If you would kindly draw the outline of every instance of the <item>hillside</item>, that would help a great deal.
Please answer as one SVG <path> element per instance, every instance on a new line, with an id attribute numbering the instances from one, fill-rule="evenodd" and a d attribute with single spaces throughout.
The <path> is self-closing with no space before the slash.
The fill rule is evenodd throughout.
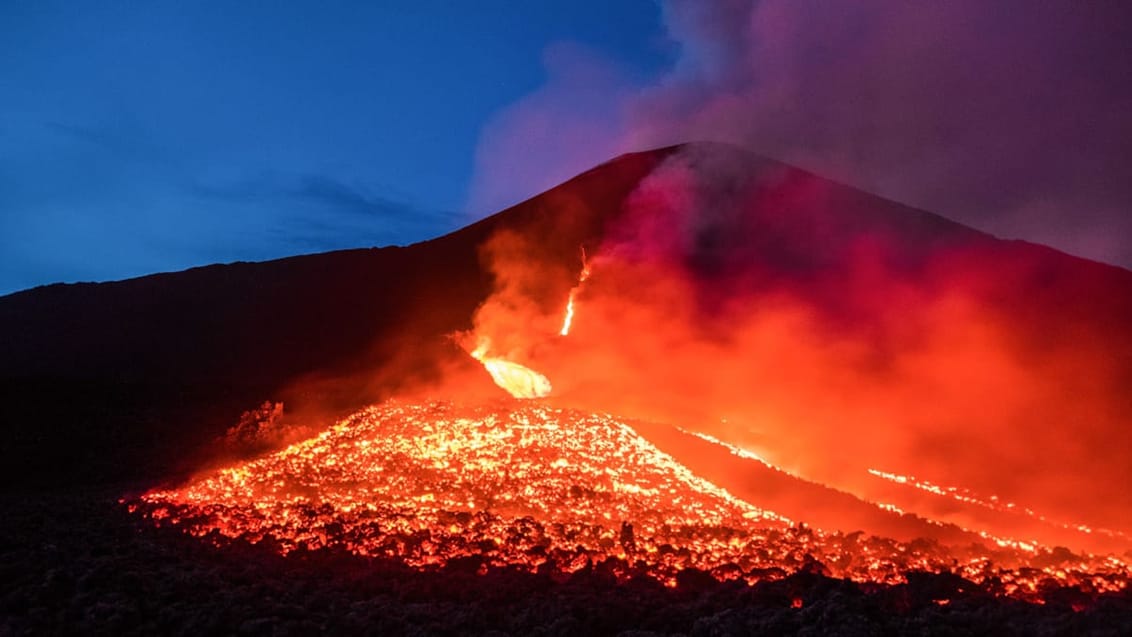
<path id="1" fill-rule="evenodd" d="M 615 213 L 623 199 L 667 151 L 623 157 L 527 202 L 444 237 L 410 246 L 341 251 L 255 263 L 216 265 L 110 283 L 55 284 L 0 297 L 0 431 L 6 439 L 0 454 L 0 482 L 9 488 L 160 478 L 195 468 L 243 413 L 266 400 L 283 400 L 289 411 L 339 414 L 436 376 L 442 364 L 464 358 L 445 336 L 468 326 L 473 310 L 491 291 L 491 277 L 481 264 L 478 248 L 497 227 L 528 227 L 566 205 L 584 205 L 584 211 L 560 237 L 560 250 L 572 254 L 595 220 Z"/>

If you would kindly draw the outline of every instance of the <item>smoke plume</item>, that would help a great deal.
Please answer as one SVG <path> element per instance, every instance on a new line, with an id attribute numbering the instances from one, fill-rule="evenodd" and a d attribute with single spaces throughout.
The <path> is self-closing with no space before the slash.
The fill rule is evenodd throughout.
<path id="1" fill-rule="evenodd" d="M 715 2 L 669 0 L 662 3 L 662 24 L 677 53 L 670 69 L 645 87 L 628 82 L 616 63 L 576 46 L 552 49 L 546 86 L 501 113 L 482 134 L 474 204 L 511 203 L 590 166 L 613 153 L 697 140 L 726 141 L 895 200 L 929 210 L 1002 237 L 1027 239 L 1092 259 L 1132 268 L 1132 182 L 1125 177 L 1132 155 L 1132 57 L 1125 52 L 1132 35 L 1132 12 L 1125 3 L 1017 0 L 937 2 L 878 0 L 835 4 L 816 0 L 730 0 Z M 504 175 L 525 177 L 502 185 Z"/>

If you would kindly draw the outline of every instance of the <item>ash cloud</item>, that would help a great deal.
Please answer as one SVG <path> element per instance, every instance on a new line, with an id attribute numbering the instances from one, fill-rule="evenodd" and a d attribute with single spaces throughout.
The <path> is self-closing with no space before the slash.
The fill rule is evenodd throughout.
<path id="1" fill-rule="evenodd" d="M 647 87 L 616 83 L 612 62 L 552 66 L 548 84 L 499 115 L 481 137 L 478 190 L 490 179 L 484 174 L 524 160 L 524 173 L 542 175 L 531 184 L 561 179 L 594 163 L 585 149 L 628 151 L 694 140 L 728 141 L 874 193 L 941 214 L 1001 237 L 1031 240 L 1095 260 L 1132 267 L 1132 185 L 1126 170 L 1132 159 L 1132 60 L 1125 47 L 1132 38 L 1132 9 L 1120 2 L 1046 2 L 961 0 L 945 3 L 880 0 L 833 4 L 816 0 L 736 0 L 711 3 L 672 0 L 662 3 L 662 25 L 679 52 L 670 70 Z M 585 106 L 584 126 L 566 126 L 556 135 L 535 134 L 575 106 Z M 567 86 L 600 86 L 601 101 Z M 539 152 L 527 153 L 521 142 L 539 139 Z"/>

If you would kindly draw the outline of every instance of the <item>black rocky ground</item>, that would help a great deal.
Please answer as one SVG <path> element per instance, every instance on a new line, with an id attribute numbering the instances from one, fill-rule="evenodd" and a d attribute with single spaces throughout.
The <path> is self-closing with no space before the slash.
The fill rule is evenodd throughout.
<path id="1" fill-rule="evenodd" d="M 455 564 L 442 572 L 420 573 L 399 566 L 326 551 L 278 556 L 265 548 L 235 543 L 218 549 L 173 529 L 154 528 L 117 503 L 128 487 L 2 495 L 0 503 L 0 634 L 206 634 L 560 635 L 731 635 L 735 634 L 952 635 L 1124 635 L 1132 633 L 1132 594 L 1107 595 L 1082 605 L 1082 596 L 1067 590 L 1050 590 L 1043 605 L 992 598 L 952 575 L 913 575 L 907 585 L 873 589 L 807 572 L 755 586 L 718 583 L 702 572 L 688 571 L 674 590 L 644 578 L 619 584 L 611 574 L 598 568 L 563 577 L 506 571 L 475 575 L 476 564 Z M 953 600 L 944 607 L 932 601 L 942 596 Z"/>

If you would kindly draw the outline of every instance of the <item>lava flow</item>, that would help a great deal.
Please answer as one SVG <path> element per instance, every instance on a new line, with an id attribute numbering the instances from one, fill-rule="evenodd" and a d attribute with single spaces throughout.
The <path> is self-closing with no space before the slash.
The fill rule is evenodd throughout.
<path id="1" fill-rule="evenodd" d="M 563 575 L 600 564 L 620 579 L 646 575 L 673 586 L 682 570 L 699 569 L 720 580 L 764 581 L 804 569 L 874 584 L 897 584 L 913 571 L 952 572 L 980 585 L 987 593 L 1041 602 L 1048 591 L 1071 586 L 1088 595 L 1125 590 L 1130 575 L 1127 563 L 1115 557 L 1096 557 L 978 532 L 988 545 L 951 546 L 932 540 L 899 541 L 830 529 L 812 529 L 739 498 L 696 474 L 645 438 L 627 421 L 603 413 L 556 408 L 538 400 L 551 394 L 551 384 L 545 375 L 492 350 L 492 335 L 516 336 L 505 331 L 480 329 L 464 335 L 470 354 L 513 399 L 475 406 L 391 401 L 363 409 L 317 436 L 264 457 L 218 471 L 182 488 L 149 493 L 130 506 L 161 525 L 172 524 L 208 541 L 265 543 L 286 555 L 297 550 L 342 549 L 360 556 L 393 559 L 422 570 L 472 563 L 479 572 L 505 567 Z M 570 335 L 577 293 L 591 272 L 583 251 L 582 268 L 568 298 L 559 336 Z M 742 458 L 770 466 L 767 460 L 704 433 L 689 432 Z M 550 333 L 525 335 L 530 343 L 549 338 Z M 886 511 L 901 512 L 894 506 L 878 505 Z M 899 479 L 874 470 L 871 475 Z"/>
<path id="2" fill-rule="evenodd" d="M 216 529 L 224 536 L 257 542 L 270 537 L 283 552 L 339 545 L 360 555 L 397 557 L 414 566 L 442 565 L 457 557 L 480 556 L 489 565 L 525 564 L 535 570 L 544 563 L 566 572 L 611 557 L 642 559 L 648 571 L 669 579 L 682 567 L 714 568 L 738 560 L 750 544 L 767 540 L 753 528 L 786 530 L 788 522 L 737 499 L 696 476 L 648 443 L 625 424 L 610 417 L 558 410 L 535 404 L 501 404 L 496 408 L 460 408 L 448 404 L 402 405 L 393 403 L 365 409 L 312 439 L 256 461 L 223 470 L 183 489 L 152 493 L 142 497 L 149 516 L 184 526 L 190 533 L 203 536 Z"/>
<path id="3" fill-rule="evenodd" d="M 570 331 L 575 313 L 576 296 L 582 285 L 589 277 L 591 273 L 590 267 L 587 261 L 585 249 L 582 246 L 580 253 L 582 265 L 582 269 L 579 275 L 577 284 L 571 290 L 569 294 L 563 320 L 562 326 L 559 332 L 559 336 L 568 336 Z"/>
<path id="4" fill-rule="evenodd" d="M 680 571 L 695 567 L 721 580 L 740 579 L 750 582 L 780 578 L 800 569 L 816 569 L 860 582 L 899 583 L 909 571 L 953 571 L 1002 595 L 1035 600 L 1051 586 L 1073 586 L 1090 593 L 1124 590 L 1129 574 L 1126 564 L 1112 558 L 1093 558 L 1040 548 L 1030 552 L 978 546 L 952 549 L 933 542 L 905 542 L 812 530 L 744 501 L 696 475 L 641 437 L 629 424 L 611 416 L 552 408 L 534 401 L 508 401 L 471 408 L 447 403 L 407 404 L 392 402 L 364 409 L 317 436 L 257 460 L 220 470 L 183 488 L 149 493 L 131 506 L 161 525 L 171 524 L 213 542 L 267 542 L 281 553 L 335 547 L 363 556 L 392 558 L 426 570 L 472 559 L 481 572 L 502 566 L 564 574 L 604 562 L 619 578 L 645 574 L 673 586 Z"/>
<path id="5" fill-rule="evenodd" d="M 523 365 L 501 357 L 489 355 L 490 341 L 482 337 L 476 347 L 469 354 L 482 364 L 495 383 L 516 398 L 525 399 L 545 397 L 553 390 L 550 381 L 542 374 Z"/>

